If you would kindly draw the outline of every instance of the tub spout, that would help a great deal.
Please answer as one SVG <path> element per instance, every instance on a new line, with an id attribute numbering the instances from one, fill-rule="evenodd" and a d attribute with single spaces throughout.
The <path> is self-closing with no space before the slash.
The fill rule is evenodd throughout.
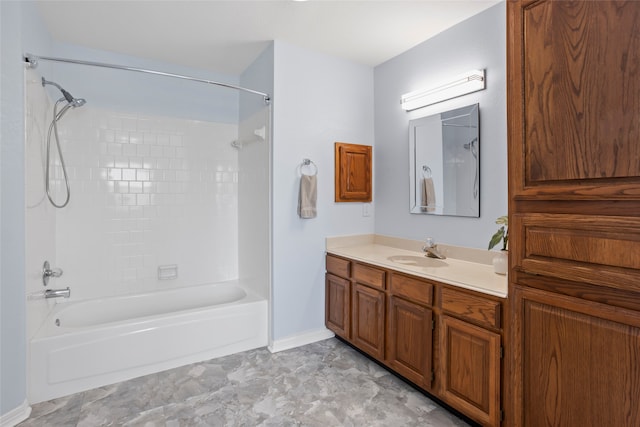
<path id="1" fill-rule="evenodd" d="M 56 298 L 60 297 L 69 298 L 70 296 L 70 288 L 68 287 L 65 289 L 47 289 L 44 294 L 45 298 Z"/>

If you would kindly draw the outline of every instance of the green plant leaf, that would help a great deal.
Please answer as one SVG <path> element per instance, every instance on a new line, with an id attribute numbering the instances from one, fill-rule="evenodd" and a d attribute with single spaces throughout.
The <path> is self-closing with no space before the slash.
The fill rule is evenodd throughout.
<path id="1" fill-rule="evenodd" d="M 505 226 L 501 226 L 492 237 L 489 243 L 488 249 L 490 250 L 501 242 L 505 234 Z"/>
<path id="2" fill-rule="evenodd" d="M 508 216 L 502 216 L 498 218 L 495 220 L 496 224 L 508 225 Z"/>

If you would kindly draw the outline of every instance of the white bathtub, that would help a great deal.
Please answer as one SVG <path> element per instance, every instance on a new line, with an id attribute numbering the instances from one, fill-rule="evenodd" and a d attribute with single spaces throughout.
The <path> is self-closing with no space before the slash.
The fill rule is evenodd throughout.
<path id="1" fill-rule="evenodd" d="M 30 364 L 29 402 L 34 403 L 176 367 L 268 345 L 268 314 L 267 301 L 248 293 L 235 281 L 216 284 L 197 286 L 145 294 L 60 303 L 52 311 L 42 327 L 30 342 Z"/>

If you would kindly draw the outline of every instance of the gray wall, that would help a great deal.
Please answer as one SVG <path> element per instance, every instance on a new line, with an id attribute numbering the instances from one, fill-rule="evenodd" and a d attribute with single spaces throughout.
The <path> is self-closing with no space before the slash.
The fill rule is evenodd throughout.
<path id="1" fill-rule="evenodd" d="M 374 198 L 376 211 L 375 220 L 375 232 L 380 234 L 421 240 L 428 236 L 434 237 L 437 242 L 486 249 L 490 238 L 497 228 L 494 222 L 496 218 L 507 213 L 506 106 L 506 3 L 503 2 L 449 29 L 375 68 L 374 72 L 375 92 L 375 176 L 376 184 Z M 480 103 L 480 195 L 481 199 L 480 218 L 464 218 L 409 214 L 409 173 L 408 126 L 409 120 L 476 103 Z M 409 112 L 400 109 L 400 95 L 422 88 L 427 88 L 458 74 L 477 68 L 486 68 L 486 90 Z"/>
<path id="2" fill-rule="evenodd" d="M 272 41 L 266 49 L 253 61 L 253 63 L 244 70 L 240 77 L 240 85 L 246 88 L 266 93 L 273 98 L 274 72 L 274 45 Z M 265 107 L 264 99 L 257 95 L 244 92 L 239 92 L 239 98 L 240 102 L 239 121 L 243 121 Z"/>
<path id="3" fill-rule="evenodd" d="M 274 75 L 273 192 L 272 198 L 273 228 L 273 281 L 272 285 L 273 321 L 273 339 L 277 341 L 285 338 L 324 330 L 324 253 L 326 236 L 373 233 L 373 217 L 362 217 L 362 203 L 334 203 L 334 141 L 373 145 L 373 70 L 369 67 L 295 46 L 276 40 L 275 45 Z M 317 166 L 317 218 L 300 220 L 296 213 L 299 178 L 298 167 L 304 158 L 310 158 Z"/>

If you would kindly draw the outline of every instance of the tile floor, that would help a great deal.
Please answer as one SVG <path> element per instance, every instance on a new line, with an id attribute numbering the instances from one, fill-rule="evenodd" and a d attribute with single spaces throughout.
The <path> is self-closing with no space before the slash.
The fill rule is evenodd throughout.
<path id="1" fill-rule="evenodd" d="M 468 426 L 465 422 L 439 406 L 407 384 L 340 341 L 331 339 L 282 352 L 272 354 L 265 348 L 258 349 L 182 367 L 91 390 L 33 405 L 31 418 L 18 425 L 22 427 L 39 426 L 164 426 L 168 427 L 193 426 L 381 426 L 389 427 L 410 426 Z"/>

